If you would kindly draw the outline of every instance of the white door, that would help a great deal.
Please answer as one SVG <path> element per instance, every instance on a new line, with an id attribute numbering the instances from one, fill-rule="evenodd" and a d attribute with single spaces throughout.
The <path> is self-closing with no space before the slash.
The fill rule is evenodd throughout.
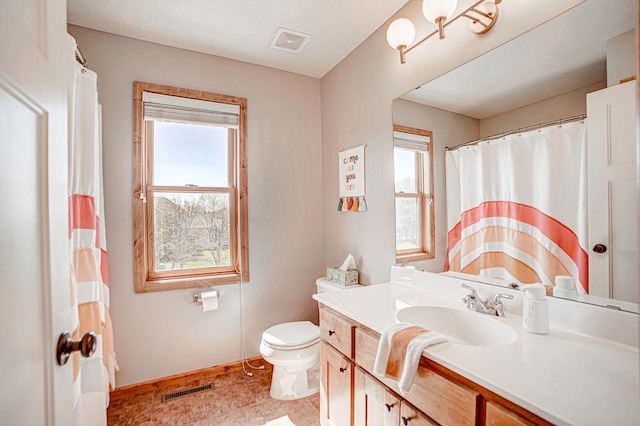
<path id="1" fill-rule="evenodd" d="M 590 246 L 589 261 L 589 287 L 592 295 L 639 303 L 638 294 L 640 279 L 638 271 L 638 261 L 640 257 L 638 229 L 638 204 L 636 158 L 637 143 L 636 134 L 636 113 L 637 109 L 636 92 L 637 83 L 632 81 L 595 92 L 587 95 L 589 219 L 589 242 Z"/>
<path id="2" fill-rule="evenodd" d="M 71 362 L 62 367 L 56 365 L 55 348 L 59 334 L 72 328 L 71 298 L 68 274 L 67 159 L 67 98 L 73 63 L 73 47 L 66 31 L 66 6 L 64 1 L 46 0 L 0 0 L 0 321 L 0 423 L 4 425 L 73 425 L 73 367 Z"/>

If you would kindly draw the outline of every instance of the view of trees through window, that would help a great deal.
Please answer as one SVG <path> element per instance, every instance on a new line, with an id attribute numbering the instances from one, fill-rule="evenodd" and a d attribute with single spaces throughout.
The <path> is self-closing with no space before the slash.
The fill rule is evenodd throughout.
<path id="1" fill-rule="evenodd" d="M 156 193 L 154 197 L 155 220 L 154 224 L 155 266 L 156 271 L 202 268 L 231 265 L 231 233 L 229 217 L 229 194 L 165 193 Z"/>
<path id="2" fill-rule="evenodd" d="M 421 178 L 422 174 L 418 167 L 423 167 L 424 162 L 419 152 L 407 149 L 394 147 L 394 156 L 395 185 L 396 199 L 396 250 L 406 250 L 419 249 L 422 243 L 421 216 L 421 204 L 422 196 L 421 191 L 422 185 Z"/>
<path id="3" fill-rule="evenodd" d="M 172 290 L 249 281 L 247 153 L 247 99 L 239 97 L 137 81 L 134 85 L 134 130 L 133 135 L 134 157 L 134 276 L 136 293 Z"/>
<path id="4" fill-rule="evenodd" d="M 416 249 L 421 247 L 421 236 L 420 221 L 421 213 L 419 200 L 415 198 L 396 198 L 396 250 Z"/>

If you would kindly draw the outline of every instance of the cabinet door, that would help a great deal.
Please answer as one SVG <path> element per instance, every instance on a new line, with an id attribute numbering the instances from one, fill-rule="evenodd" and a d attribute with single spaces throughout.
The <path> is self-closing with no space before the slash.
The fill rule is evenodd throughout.
<path id="1" fill-rule="evenodd" d="M 405 426 L 428 426 L 437 425 L 437 423 L 431 420 L 425 415 L 417 410 L 412 406 L 405 401 L 402 401 L 400 409 L 400 425 Z"/>
<path id="2" fill-rule="evenodd" d="M 400 399 L 386 389 L 387 388 L 360 368 L 356 368 L 354 375 L 354 422 L 356 426 L 397 426 L 399 423 L 400 405 Z"/>
<path id="3" fill-rule="evenodd" d="M 353 376 L 353 366 L 351 361 L 346 358 L 324 341 L 320 343 L 320 372 L 321 376 L 320 395 L 320 413 L 321 425 L 326 426 L 348 426 L 353 424 L 352 419 L 352 414 L 353 388 L 352 384 Z"/>

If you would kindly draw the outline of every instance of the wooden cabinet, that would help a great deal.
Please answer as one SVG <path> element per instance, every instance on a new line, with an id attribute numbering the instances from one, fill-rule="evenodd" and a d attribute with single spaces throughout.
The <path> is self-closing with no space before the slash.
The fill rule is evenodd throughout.
<path id="1" fill-rule="evenodd" d="M 320 320 L 321 341 L 320 350 L 320 418 L 322 426 L 348 426 L 353 425 L 353 395 L 354 365 L 352 360 L 353 356 L 353 333 L 356 326 L 347 319 L 327 309 L 320 309 Z"/>
<path id="2" fill-rule="evenodd" d="M 400 409 L 401 399 L 391 392 L 384 385 L 360 368 L 356 367 L 354 378 L 354 421 L 356 425 L 369 426 L 396 426 L 400 424 Z"/>
<path id="3" fill-rule="evenodd" d="M 320 416 L 322 425 L 343 426 L 352 425 L 353 377 L 353 365 L 352 361 L 346 358 L 340 353 L 325 342 L 321 342 L 320 347 Z"/>
<path id="4" fill-rule="evenodd" d="M 452 425 L 488 426 L 499 425 L 550 425 L 550 423 L 498 395 L 422 356 L 414 383 L 409 393 L 403 396 L 394 381 L 374 376 L 372 372 L 379 339 L 378 334 L 321 305 L 320 314 L 321 329 L 320 362 L 321 379 L 320 394 L 320 418 L 322 426 L 399 426 Z"/>
<path id="5" fill-rule="evenodd" d="M 392 392 L 382 383 L 360 368 L 356 366 L 354 377 L 354 424 L 360 426 L 429 426 L 437 424 L 406 401 Z"/>

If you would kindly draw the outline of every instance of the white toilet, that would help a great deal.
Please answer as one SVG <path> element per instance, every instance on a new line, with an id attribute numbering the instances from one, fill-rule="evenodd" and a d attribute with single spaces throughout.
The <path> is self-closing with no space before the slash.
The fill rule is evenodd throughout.
<path id="1" fill-rule="evenodd" d="M 270 391 L 271 398 L 282 400 L 290 400 L 303 398 L 318 392 L 319 386 L 319 352 L 320 328 L 309 321 L 299 321 L 279 324 L 271 327 L 263 333 L 260 348 L 260 352 L 263 358 L 273 366 L 273 373 Z M 348 288 L 360 287 L 359 285 L 343 286 L 333 283 L 323 278 L 316 280 L 318 293 L 342 290 Z"/>

